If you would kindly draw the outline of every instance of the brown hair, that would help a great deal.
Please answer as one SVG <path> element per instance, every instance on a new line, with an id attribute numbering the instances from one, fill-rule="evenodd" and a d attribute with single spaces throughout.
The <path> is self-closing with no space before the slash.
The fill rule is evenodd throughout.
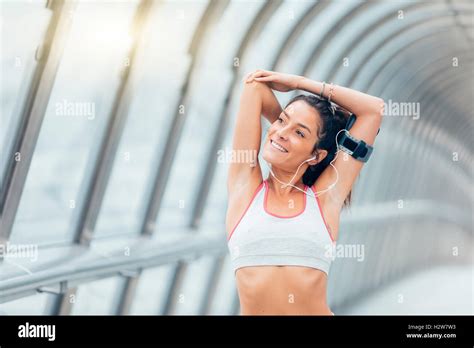
<path id="1" fill-rule="evenodd" d="M 316 181 L 320 175 L 329 165 L 334 158 L 337 152 L 337 148 L 335 140 L 337 133 L 346 126 L 350 114 L 347 110 L 316 95 L 308 95 L 300 94 L 291 99 L 287 104 L 285 108 L 294 102 L 301 100 L 305 102 L 317 110 L 321 118 L 321 125 L 318 130 L 318 140 L 314 146 L 313 151 L 319 158 L 319 150 L 323 149 L 328 152 L 327 156 L 317 164 L 309 167 L 303 175 L 303 183 L 308 186 L 312 186 Z M 350 206 L 352 191 L 350 191 L 348 195 L 344 200 L 343 207 Z"/>

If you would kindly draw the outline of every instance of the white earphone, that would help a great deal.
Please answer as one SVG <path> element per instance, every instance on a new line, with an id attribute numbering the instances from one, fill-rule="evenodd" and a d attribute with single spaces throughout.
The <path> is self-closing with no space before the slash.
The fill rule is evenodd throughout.
<path id="1" fill-rule="evenodd" d="M 341 129 L 336 135 L 335 139 L 336 143 L 336 154 L 334 158 L 330 163 L 336 172 L 336 178 L 335 182 L 331 184 L 325 189 L 320 191 L 316 191 L 314 195 L 309 194 L 303 190 L 296 186 L 291 184 L 298 172 L 300 167 L 305 163 L 312 160 L 317 158 L 317 156 L 314 156 L 302 162 L 298 167 L 295 173 L 288 183 L 284 183 L 278 179 L 272 170 L 270 165 L 265 161 L 265 162 L 269 168 L 270 172 L 275 179 L 281 184 L 282 184 L 281 188 L 288 187 L 286 186 L 291 186 L 296 189 L 306 194 L 315 198 L 319 196 L 320 194 L 325 192 L 333 188 L 337 184 L 339 177 L 338 171 L 337 170 L 333 163 L 336 160 L 339 153 L 339 145 L 337 139 L 338 135 L 343 131 L 347 131 L 347 129 Z"/>

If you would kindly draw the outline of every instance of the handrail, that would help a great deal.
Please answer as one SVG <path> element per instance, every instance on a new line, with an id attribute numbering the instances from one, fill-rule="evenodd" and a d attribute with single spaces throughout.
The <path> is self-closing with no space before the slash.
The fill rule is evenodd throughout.
<path id="1" fill-rule="evenodd" d="M 1 265 L 0 269 L 10 268 L 10 272 L 1 270 L 2 277 L 8 277 L 8 279 L 0 281 L 0 304 L 15 299 L 34 294 L 44 288 L 53 287 L 45 292 L 53 292 L 62 293 L 74 283 L 80 283 L 91 279 L 102 278 L 125 272 L 132 272 L 137 270 L 191 259 L 204 255 L 220 255 L 225 252 L 225 239 L 216 237 L 212 238 L 189 234 L 182 234 L 183 238 L 169 242 L 164 242 L 158 238 L 152 239 L 140 236 L 132 243 L 124 242 L 116 248 L 113 254 L 105 254 L 93 244 L 90 249 L 80 245 L 72 245 L 60 259 L 47 260 L 46 264 L 53 263 L 58 266 L 46 269 L 41 269 L 41 265 L 36 266 L 37 270 L 33 270 L 29 273 L 15 267 L 5 258 L 5 263 Z M 127 257 L 124 253 L 124 247 L 128 247 Z M 57 291 L 53 286 L 58 286 Z"/>

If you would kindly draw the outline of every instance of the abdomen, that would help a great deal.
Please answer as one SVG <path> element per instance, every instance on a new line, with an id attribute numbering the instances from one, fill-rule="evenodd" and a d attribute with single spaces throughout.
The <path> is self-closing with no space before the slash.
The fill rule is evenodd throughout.
<path id="1" fill-rule="evenodd" d="M 314 268 L 295 266 L 257 266 L 240 268 L 236 273 L 236 278 L 240 301 L 241 310 L 241 314 L 248 315 L 332 315 L 326 300 L 327 274 Z"/>

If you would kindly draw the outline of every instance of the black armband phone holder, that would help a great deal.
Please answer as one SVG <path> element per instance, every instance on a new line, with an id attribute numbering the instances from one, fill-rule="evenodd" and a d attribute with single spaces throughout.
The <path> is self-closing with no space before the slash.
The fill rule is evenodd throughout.
<path id="1" fill-rule="evenodd" d="M 371 155 L 373 151 L 373 147 L 367 144 L 362 140 L 360 140 L 350 135 L 349 131 L 356 119 L 356 115 L 352 113 L 349 118 L 345 127 L 346 131 L 342 132 L 338 139 L 339 149 L 346 153 L 347 153 L 356 159 L 363 162 L 367 162 Z M 377 133 L 378 135 L 380 128 Z"/>

